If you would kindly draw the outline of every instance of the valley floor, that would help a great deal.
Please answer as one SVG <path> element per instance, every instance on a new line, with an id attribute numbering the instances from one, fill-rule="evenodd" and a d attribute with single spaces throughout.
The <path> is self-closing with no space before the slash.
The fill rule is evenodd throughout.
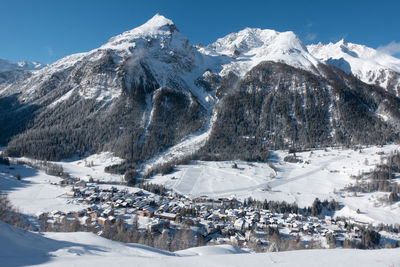
<path id="1" fill-rule="evenodd" d="M 378 164 L 384 161 L 384 157 L 400 148 L 395 145 L 387 145 L 382 147 L 364 147 L 360 149 L 329 148 L 295 153 L 300 162 L 292 163 L 284 161 L 288 151 L 273 151 L 270 163 L 254 163 L 238 161 L 212 162 L 204 162 L 198 161 L 176 167 L 172 173 L 165 175 L 157 175 L 148 180 L 151 183 L 160 184 L 184 196 L 182 203 L 187 203 L 187 199 L 201 198 L 214 199 L 222 198 L 243 200 L 249 197 L 260 200 L 264 199 L 297 203 L 299 207 L 311 206 L 315 198 L 339 201 L 341 208 L 329 216 L 345 217 L 357 222 L 368 224 L 398 224 L 400 216 L 400 203 L 388 203 L 382 200 L 390 193 L 379 192 L 354 194 L 342 189 L 355 181 L 352 176 L 371 171 Z M 101 265 L 111 266 L 132 263 L 136 266 L 241 266 L 247 264 L 254 266 L 269 264 L 279 266 L 353 266 L 357 264 L 364 266 L 400 266 L 400 249 L 360 250 L 334 249 L 328 250 L 308 250 L 272 253 L 253 254 L 228 245 L 200 247 L 174 253 L 166 252 L 135 244 L 124 244 L 108 240 L 91 233 L 47 233 L 41 234 L 22 231 L 0 223 L 0 249 L 5 252 L 0 254 L 0 266 L 21 266 L 30 265 L 59 266 L 90 266 Z M 75 185 L 60 186 L 61 178 L 49 175 L 43 171 L 20 164 L 11 164 L 11 166 L 0 165 L 0 189 L 7 193 L 13 205 L 34 222 L 35 216 L 44 212 L 70 212 L 88 208 L 91 204 L 77 201 L 66 194 L 80 187 Z M 62 165 L 63 169 L 73 177 L 85 181 L 91 180 L 95 182 L 91 187 L 108 188 L 112 186 L 126 194 L 136 194 L 140 189 L 115 184 L 121 183 L 123 176 L 105 173 L 103 168 L 122 161 L 108 153 L 103 153 L 83 159 L 72 159 L 56 163 Z M 397 236 L 392 237 L 388 234 L 383 233 L 382 238 L 397 240 Z M 151 223 L 150 219 L 141 218 L 139 224 Z M 18 160 L 33 161 L 29 159 L 13 159 L 14 163 Z M 27 257 L 18 257 L 23 254 Z"/>

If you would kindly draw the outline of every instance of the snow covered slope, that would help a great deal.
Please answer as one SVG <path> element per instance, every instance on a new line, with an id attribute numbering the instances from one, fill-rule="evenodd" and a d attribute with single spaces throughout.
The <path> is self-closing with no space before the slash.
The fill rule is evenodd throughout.
<path id="1" fill-rule="evenodd" d="M 354 75 L 364 82 L 372 84 L 376 84 L 393 92 L 398 96 L 400 92 L 400 59 L 393 57 L 378 50 L 361 45 L 352 43 L 349 43 L 342 39 L 336 43 L 330 43 L 325 45 L 321 43 L 310 45 L 307 47 L 309 52 L 314 56 L 327 64 L 336 66 L 348 73 Z"/>
<path id="2" fill-rule="evenodd" d="M 4 165 L 0 165 L 0 187 L 3 192 L 7 192 L 9 198 L 13 205 L 22 213 L 30 215 L 34 215 L 40 212 L 50 212 L 55 210 L 70 211 L 78 210 L 87 206 L 85 205 L 72 203 L 69 199 L 65 197 L 65 193 L 71 190 L 71 188 L 64 187 L 53 185 L 60 182 L 62 178 L 48 175 L 42 171 L 21 165 L 15 165 L 13 164 L 11 169 Z M 21 180 L 17 180 L 14 176 L 18 174 L 21 176 Z"/>
<path id="3" fill-rule="evenodd" d="M 285 63 L 294 67 L 304 69 L 309 71 L 316 72 L 316 67 L 320 62 L 311 55 L 305 46 L 297 36 L 292 31 L 284 32 L 277 32 L 273 30 L 254 28 L 247 28 L 236 33 L 232 33 L 224 37 L 219 39 L 215 42 L 204 48 L 200 48 L 201 52 L 211 55 L 224 55 L 231 58 L 230 62 L 223 65 L 223 69 L 220 75 L 225 75 L 231 71 L 239 76 L 243 76 L 251 69 L 263 61 L 272 61 Z"/>
<path id="4" fill-rule="evenodd" d="M 400 266 L 400 249 L 360 250 L 334 249 L 328 250 L 314 250 L 251 254 L 245 252 L 231 246 L 213 246 L 194 248 L 173 253 L 167 252 L 136 244 L 125 244 L 108 240 L 91 233 L 45 233 L 41 234 L 24 231 L 0 222 L 0 265 L 9 267 L 24 266 L 111 266 L 190 266 L 194 267 L 201 266 L 263 266 L 270 264 L 276 266 L 351 266 L 357 265 L 364 266 Z"/>
<path id="5" fill-rule="evenodd" d="M 273 151 L 271 157 L 273 168 L 268 163 L 250 163 L 236 160 L 237 168 L 232 168 L 233 162 L 224 161 L 220 162 L 197 162 L 187 165 L 179 165 L 172 174 L 154 176 L 149 182 L 161 184 L 177 192 L 193 198 L 203 196 L 207 196 L 211 198 L 234 197 L 243 200 L 250 197 L 263 201 L 264 199 L 297 203 L 300 207 L 311 206 L 315 198 L 330 200 L 334 199 L 343 204 L 344 208 L 337 212 L 336 216 L 343 216 L 350 217 L 363 222 L 377 224 L 381 222 L 388 224 L 396 224 L 400 215 L 400 208 L 397 204 L 385 205 L 379 199 L 390 194 L 383 192 L 353 194 L 341 190 L 346 186 L 356 181 L 350 177 L 372 170 L 380 162 L 382 153 L 387 155 L 400 148 L 395 145 L 389 145 L 381 148 L 373 147 L 364 148 L 361 152 L 351 149 L 335 149 L 317 150 L 295 153 L 304 162 L 300 163 L 290 163 L 283 160 L 288 153 L 284 151 Z M 357 209 L 361 210 L 363 214 L 357 214 Z"/>

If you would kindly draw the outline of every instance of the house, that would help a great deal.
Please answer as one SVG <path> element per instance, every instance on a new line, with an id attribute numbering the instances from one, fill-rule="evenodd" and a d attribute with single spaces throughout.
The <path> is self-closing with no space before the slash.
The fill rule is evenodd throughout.
<path id="1" fill-rule="evenodd" d="M 90 223 L 91 221 L 91 220 L 90 216 L 82 216 L 84 217 L 80 218 L 80 223 L 84 225 L 86 225 Z"/>
<path id="2" fill-rule="evenodd" d="M 108 219 L 104 217 L 101 217 L 97 218 L 97 221 L 100 225 L 104 227 L 106 224 L 107 222 L 108 224 Z"/>
<path id="3" fill-rule="evenodd" d="M 103 211 L 105 212 L 101 213 L 104 214 L 102 215 L 106 217 L 114 215 L 114 210 L 110 208 L 107 209 Z"/>
<path id="4" fill-rule="evenodd" d="M 154 215 L 155 210 L 154 209 L 150 207 L 145 207 L 147 208 L 143 208 L 143 210 L 139 212 L 139 216 L 146 217 L 153 217 Z"/>
<path id="5" fill-rule="evenodd" d="M 76 195 L 75 191 L 68 191 L 65 193 L 65 197 L 70 198 L 72 198 L 76 196 Z"/>
<path id="6" fill-rule="evenodd" d="M 88 211 L 93 211 L 98 209 L 98 206 L 97 205 L 93 205 L 87 208 Z"/>
<path id="7" fill-rule="evenodd" d="M 108 216 L 107 220 L 108 218 L 108 222 L 112 223 L 113 225 L 116 221 L 116 218 L 113 216 Z"/>
<path id="8" fill-rule="evenodd" d="M 101 211 L 99 210 L 94 210 L 90 213 L 90 217 L 93 219 L 96 219 L 100 217 L 101 215 Z"/>
<path id="9" fill-rule="evenodd" d="M 219 218 L 218 217 L 217 215 L 213 213 L 214 214 L 212 214 L 209 216 L 207 218 L 208 221 L 215 221 Z"/>
<path id="10" fill-rule="evenodd" d="M 244 218 L 241 218 L 237 219 L 234 223 L 234 228 L 239 231 L 242 231 L 245 227 L 246 222 Z"/>
<path id="11" fill-rule="evenodd" d="M 246 241 L 245 239 L 240 233 L 236 233 L 235 235 L 230 237 L 230 240 L 233 245 L 238 246 L 242 246 L 245 241 Z"/>
<path id="12" fill-rule="evenodd" d="M 166 219 L 171 221 L 175 221 L 175 220 L 177 216 L 177 214 L 164 212 L 160 214 L 159 215 L 161 219 Z"/>
<path id="13" fill-rule="evenodd" d="M 205 225 L 204 226 L 205 231 L 209 234 L 213 234 L 217 232 L 218 232 L 219 229 L 215 227 L 215 225 L 211 222 L 209 222 Z"/>
<path id="14" fill-rule="evenodd" d="M 160 219 L 162 220 L 157 220 L 150 223 L 146 226 L 147 230 L 153 232 L 159 230 L 163 228 L 169 228 L 170 224 L 170 221 L 168 220 Z"/>
<path id="15" fill-rule="evenodd" d="M 86 214 L 86 210 L 82 209 L 84 210 L 80 210 L 73 213 L 73 216 L 76 217 L 81 217 L 85 215 Z"/>

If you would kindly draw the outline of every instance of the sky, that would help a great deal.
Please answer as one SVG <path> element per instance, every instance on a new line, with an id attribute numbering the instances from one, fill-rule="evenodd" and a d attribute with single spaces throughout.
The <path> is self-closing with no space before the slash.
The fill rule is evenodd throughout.
<path id="1" fill-rule="evenodd" d="M 108 1 L 104 0 L 0 0 L 0 58 L 16 61 L 38 61 L 44 63 L 51 63 L 70 54 L 89 51 L 100 46 L 113 36 L 141 25 L 158 13 L 172 20 L 180 31 L 190 39 L 193 44 L 201 43 L 206 45 L 225 35 L 249 27 L 253 27 L 283 31 L 293 31 L 307 44 L 320 42 L 324 43 L 335 42 L 343 38 L 347 41 L 381 49 L 400 58 L 400 0 L 370 0 L 358 1 L 344 0 L 296 1 L 282 0 L 268 1 L 240 0 L 221 1 L 170 0 L 166 1 L 156 0 L 127 1 L 119 0 Z"/>

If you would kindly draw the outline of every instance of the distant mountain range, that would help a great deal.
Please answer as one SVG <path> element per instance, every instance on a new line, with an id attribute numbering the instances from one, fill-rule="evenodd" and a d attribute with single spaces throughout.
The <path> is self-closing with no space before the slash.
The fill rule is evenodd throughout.
<path id="1" fill-rule="evenodd" d="M 44 65 L 38 62 L 27 62 L 29 61 L 17 62 L 17 63 L 9 61 L 4 59 L 0 59 L 0 72 L 4 72 L 18 70 L 37 70 L 42 68 L 46 65 Z"/>
<path id="2" fill-rule="evenodd" d="M 9 83 L 15 82 L 16 80 L 21 78 L 23 74 L 27 71 L 36 70 L 38 70 L 44 67 L 46 65 L 36 62 L 30 62 L 26 61 L 20 62 L 15 63 L 4 59 L 0 59 L 0 84 L 8 82 Z"/>
<path id="3" fill-rule="evenodd" d="M 89 52 L 71 55 L 45 66 L 35 63 L 23 65 L 0 62 L 0 125 L 4 125 L 0 137 L 0 144 L 6 146 L 6 154 L 14 156 L 26 156 L 43 159 L 58 159 L 102 151 L 111 151 L 133 163 L 140 164 L 193 137 L 205 132 L 204 140 L 189 152 L 196 158 L 266 160 L 269 149 L 292 147 L 298 149 L 336 145 L 379 144 L 399 141 L 400 103 L 400 60 L 368 47 L 344 42 L 305 46 L 294 33 L 249 28 L 228 35 L 205 47 L 192 45 L 171 20 L 157 14 L 143 25 L 112 38 L 106 44 Z"/>

